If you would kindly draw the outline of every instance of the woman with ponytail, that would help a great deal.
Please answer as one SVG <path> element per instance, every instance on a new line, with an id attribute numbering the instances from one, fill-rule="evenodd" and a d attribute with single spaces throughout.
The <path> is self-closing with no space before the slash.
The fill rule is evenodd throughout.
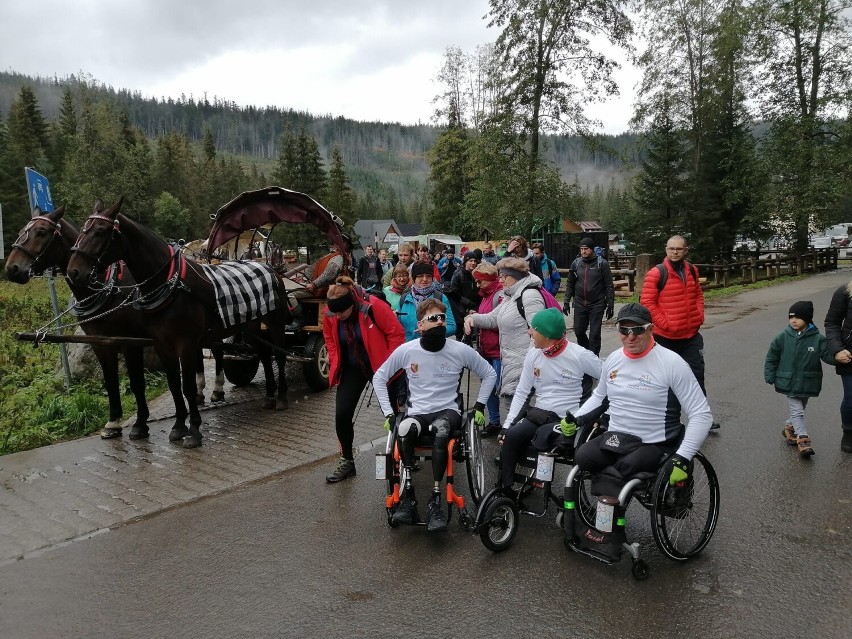
<path id="1" fill-rule="evenodd" d="M 393 350 L 404 342 L 404 331 L 395 314 L 385 302 L 365 298 L 363 291 L 350 277 L 340 276 L 329 288 L 327 295 L 327 305 L 323 322 L 323 333 L 330 360 L 329 381 L 330 387 L 338 386 L 335 403 L 335 428 L 341 451 L 341 457 L 336 468 L 325 480 L 329 483 L 335 483 L 356 475 L 353 452 L 354 430 L 353 418 L 359 397 L 377 369 L 383 364 Z"/>

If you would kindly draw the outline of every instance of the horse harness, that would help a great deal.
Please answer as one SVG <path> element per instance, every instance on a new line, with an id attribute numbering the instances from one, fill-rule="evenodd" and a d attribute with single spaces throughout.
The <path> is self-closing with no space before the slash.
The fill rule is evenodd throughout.
<path id="1" fill-rule="evenodd" d="M 61 237 L 61 226 L 59 222 L 53 222 L 41 216 L 37 216 L 30 221 L 24 228 L 16 240 L 11 246 L 12 249 L 18 249 L 32 260 L 30 270 L 35 272 L 33 267 L 37 261 L 41 258 L 57 237 Z M 53 232 L 49 239 L 37 254 L 32 252 L 24 246 L 29 239 L 29 232 L 39 222 L 45 222 L 49 227 L 53 227 Z"/>

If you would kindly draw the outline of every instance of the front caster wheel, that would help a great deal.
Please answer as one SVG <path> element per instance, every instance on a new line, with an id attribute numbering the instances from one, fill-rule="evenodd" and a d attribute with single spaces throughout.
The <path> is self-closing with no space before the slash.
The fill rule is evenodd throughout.
<path id="1" fill-rule="evenodd" d="M 500 552 L 508 548 L 512 543 L 517 532 L 519 521 L 519 512 L 516 503 L 507 497 L 498 497 L 492 501 L 486 510 L 480 526 L 480 537 L 484 546 L 493 552 Z"/>
<path id="2" fill-rule="evenodd" d="M 645 580 L 649 575 L 649 566 L 644 560 L 638 559 L 633 561 L 632 568 L 632 574 L 635 579 L 640 580 Z"/>

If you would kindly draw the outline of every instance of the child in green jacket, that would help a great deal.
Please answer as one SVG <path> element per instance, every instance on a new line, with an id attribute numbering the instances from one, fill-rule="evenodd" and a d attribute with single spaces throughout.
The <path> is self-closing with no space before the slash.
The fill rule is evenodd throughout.
<path id="1" fill-rule="evenodd" d="M 783 430 L 783 435 L 789 444 L 797 446 L 801 458 L 810 458 L 814 453 L 805 423 L 804 413 L 809 398 L 818 396 L 821 390 L 823 373 L 820 360 L 833 365 L 837 363 L 829 351 L 827 341 L 812 322 L 814 311 L 813 303 L 809 301 L 798 301 L 792 305 L 789 311 L 789 326 L 774 338 L 765 359 L 764 376 L 767 383 L 774 384 L 776 391 L 787 396 L 789 411 L 789 416 Z"/>

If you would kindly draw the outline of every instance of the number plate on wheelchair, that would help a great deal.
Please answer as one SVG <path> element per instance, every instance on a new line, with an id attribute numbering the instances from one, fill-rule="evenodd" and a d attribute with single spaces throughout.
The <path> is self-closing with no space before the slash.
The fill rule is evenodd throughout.
<path id="1" fill-rule="evenodd" d="M 382 453 L 378 453 L 375 457 L 376 462 L 375 469 L 376 476 L 374 477 L 378 480 L 383 480 L 387 479 L 387 475 L 386 471 L 387 467 L 387 455 Z"/>
<path id="2" fill-rule="evenodd" d="M 595 527 L 599 532 L 612 532 L 614 509 L 615 509 L 614 505 L 607 504 L 599 500 L 597 501 Z"/>
<path id="3" fill-rule="evenodd" d="M 535 478 L 541 481 L 552 481 L 553 477 L 555 457 L 553 455 L 546 453 L 542 453 L 538 454 Z"/>

